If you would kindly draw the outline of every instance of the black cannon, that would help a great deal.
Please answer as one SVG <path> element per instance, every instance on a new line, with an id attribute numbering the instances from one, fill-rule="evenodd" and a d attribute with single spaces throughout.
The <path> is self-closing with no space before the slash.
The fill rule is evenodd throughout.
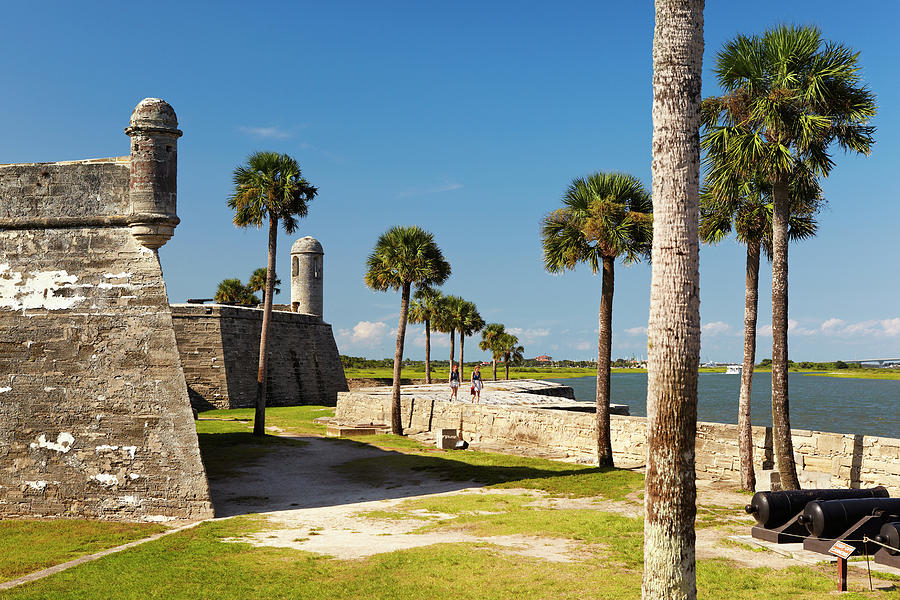
<path id="1" fill-rule="evenodd" d="M 873 540 L 890 547 L 879 546 L 874 558 L 874 562 L 881 564 L 900 568 L 900 521 L 896 521 L 883 524 L 878 535 Z"/>
<path id="2" fill-rule="evenodd" d="M 758 524 L 751 529 L 753 537 L 777 543 L 799 542 L 802 538 L 808 535 L 806 528 L 798 522 L 806 503 L 815 500 L 823 500 L 861 498 L 889 498 L 888 490 L 881 486 L 870 489 L 816 489 L 756 492 L 745 509 L 746 513 L 753 515 Z"/>
<path id="3" fill-rule="evenodd" d="M 826 554 L 835 541 L 843 541 L 862 551 L 866 548 L 862 537 L 875 538 L 880 532 L 882 525 L 888 522 L 900 520 L 900 499 L 884 498 L 857 498 L 853 499 L 812 501 L 807 504 L 799 520 L 806 528 L 810 535 L 804 542 L 804 549 Z M 873 546 L 870 551 L 875 552 Z"/>

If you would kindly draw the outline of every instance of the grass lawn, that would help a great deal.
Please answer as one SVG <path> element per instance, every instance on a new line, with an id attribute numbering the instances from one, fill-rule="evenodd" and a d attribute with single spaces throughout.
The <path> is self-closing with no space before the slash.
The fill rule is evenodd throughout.
<path id="1" fill-rule="evenodd" d="M 460 532 L 489 539 L 470 543 L 448 543 L 384 553 L 360 559 L 343 560 L 287 548 L 260 547 L 240 540 L 250 534 L 272 529 L 278 525 L 254 515 L 214 521 L 1 593 L 0 599 L 119 600 L 154 598 L 177 599 L 415 599 L 426 598 L 517 599 L 640 599 L 643 520 L 600 510 L 597 502 L 622 501 L 632 507 L 639 503 L 643 476 L 633 472 L 482 452 L 451 452 L 423 446 L 410 439 L 387 435 L 333 441 L 337 444 L 371 444 L 393 452 L 342 464 L 341 473 L 374 485 L 389 479 L 439 478 L 486 483 L 493 491 L 407 499 L 366 515 L 366 519 L 415 519 L 421 533 Z M 161 529 L 157 525 L 139 526 L 78 521 L 0 521 L 0 570 L 6 578 L 70 559 L 98 537 L 100 546 L 111 546 Z M 782 570 L 741 568 L 724 559 L 698 561 L 697 574 L 700 597 L 728 600 L 768 598 L 819 599 L 834 589 L 833 567 L 794 567 Z M 249 433 L 251 411 L 212 411 L 201 416 L 235 420 L 202 420 L 197 423 L 205 462 L 223 477 L 274 449 L 293 444 L 302 453 L 305 442 L 274 437 L 252 438 Z M 501 534 L 569 540 L 575 546 L 568 562 L 554 562 L 515 553 L 488 540 Z M 311 418 L 329 413 L 327 406 L 267 409 L 267 424 L 299 433 L 314 428 Z M 848 599 L 897 597 L 896 592 L 866 592 L 858 575 L 852 581 Z M 716 513 L 730 508 L 713 506 Z M 62 551 L 70 545 L 79 549 Z"/>
<path id="2" fill-rule="evenodd" d="M 47 521 L 21 520 L 0 520 L 0 582 L 9 580 L 90 554 L 146 537 L 165 530 L 164 526 L 153 524 L 116 523 L 79 520 L 53 520 Z"/>

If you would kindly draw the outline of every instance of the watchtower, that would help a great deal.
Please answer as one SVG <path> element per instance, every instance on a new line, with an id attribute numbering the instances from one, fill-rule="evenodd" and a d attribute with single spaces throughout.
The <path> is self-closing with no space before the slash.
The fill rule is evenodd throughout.
<path id="1" fill-rule="evenodd" d="M 177 118 L 174 110 L 166 101 L 156 98 L 146 98 L 137 105 L 131 114 L 130 125 L 124 130 L 131 139 L 129 196 L 133 215 L 130 220 L 130 229 L 135 238 L 145 247 L 156 249 L 165 244 L 172 235 L 179 221 L 176 213 L 177 139 L 183 134 L 177 127 Z"/>
<path id="2" fill-rule="evenodd" d="M 321 319 L 323 315 L 323 249 L 320 243 L 312 237 L 306 236 L 296 241 L 293 245 L 291 251 L 291 311 L 315 316 Z"/>

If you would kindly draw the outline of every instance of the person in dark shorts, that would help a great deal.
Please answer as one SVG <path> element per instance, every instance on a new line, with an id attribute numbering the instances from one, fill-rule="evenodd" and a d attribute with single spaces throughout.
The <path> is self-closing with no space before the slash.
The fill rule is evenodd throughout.
<path id="1" fill-rule="evenodd" d="M 458 368 L 458 366 L 454 364 L 452 367 L 449 378 L 449 382 L 451 390 L 451 395 L 449 399 L 450 401 L 457 400 L 457 396 L 458 390 L 460 383 L 460 378 Z"/>

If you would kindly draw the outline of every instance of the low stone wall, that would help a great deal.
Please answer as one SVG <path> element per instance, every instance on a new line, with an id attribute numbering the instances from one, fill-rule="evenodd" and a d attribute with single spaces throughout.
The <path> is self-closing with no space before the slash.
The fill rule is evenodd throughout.
<path id="1" fill-rule="evenodd" d="M 261 309 L 216 305 L 173 304 L 171 308 L 178 347 L 192 405 L 198 410 L 250 407 L 255 405 L 258 362 L 262 314 Z M 318 404 L 335 405 L 337 393 L 348 389 L 331 326 L 315 316 L 273 310 L 269 333 L 268 391 L 267 406 L 277 406 Z"/>
<path id="2" fill-rule="evenodd" d="M 441 401 L 404 394 L 401 398 L 404 427 L 415 430 L 462 429 L 463 437 L 475 446 L 505 450 L 510 452 L 589 462 L 596 459 L 595 415 L 591 414 L 513 406 L 502 406 Z M 792 430 L 796 458 L 801 484 L 805 487 L 861 487 L 884 485 L 894 497 L 900 495 L 900 439 L 796 430 Z M 738 481 L 740 472 L 736 424 L 698 423 L 696 442 L 696 470 L 699 477 Z M 344 423 L 390 422 L 390 388 L 384 389 L 339 393 L 335 418 Z M 647 451 L 647 426 L 645 417 L 611 415 L 611 430 L 615 462 L 622 467 L 645 464 Z M 773 469 L 771 428 L 753 427 L 755 465 L 758 470 Z"/>

